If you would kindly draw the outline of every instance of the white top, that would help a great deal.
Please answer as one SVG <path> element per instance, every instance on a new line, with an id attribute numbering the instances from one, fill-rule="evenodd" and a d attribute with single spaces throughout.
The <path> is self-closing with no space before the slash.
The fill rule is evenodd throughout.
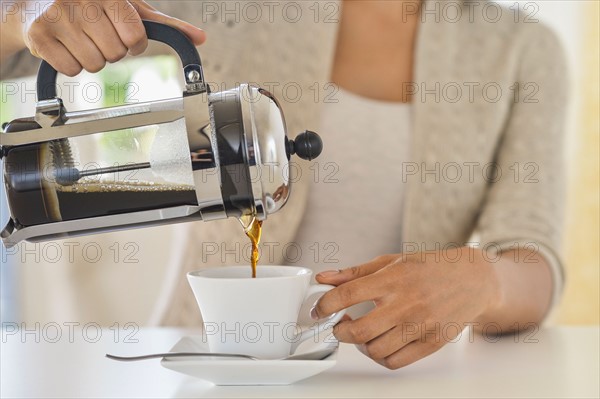
<path id="1" fill-rule="evenodd" d="M 295 240 L 303 254 L 290 263 L 310 267 L 316 272 L 331 269 L 344 268 L 366 262 L 377 256 L 401 251 L 402 203 L 405 187 L 398 178 L 402 171 L 402 163 L 408 161 L 411 126 L 411 104 L 372 100 L 340 89 L 335 96 L 336 103 L 323 103 L 319 131 L 324 143 L 322 154 L 309 169 L 310 175 L 302 178 L 312 179 L 305 215 Z"/>

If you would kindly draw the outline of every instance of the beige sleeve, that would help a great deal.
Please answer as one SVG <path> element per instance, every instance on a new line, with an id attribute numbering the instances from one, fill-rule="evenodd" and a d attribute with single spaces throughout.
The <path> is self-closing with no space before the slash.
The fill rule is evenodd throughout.
<path id="1" fill-rule="evenodd" d="M 559 41 L 552 31 L 539 24 L 524 27 L 520 66 L 517 78 L 520 86 L 496 156 L 497 168 L 501 173 L 491 185 L 476 229 L 482 246 L 491 243 L 503 250 L 521 248 L 537 250 L 547 261 L 551 268 L 554 285 L 550 312 L 560 299 L 564 282 L 564 273 L 561 258 L 561 247 L 564 212 L 565 173 L 564 150 L 565 116 L 567 111 L 568 75 L 564 53 Z"/>

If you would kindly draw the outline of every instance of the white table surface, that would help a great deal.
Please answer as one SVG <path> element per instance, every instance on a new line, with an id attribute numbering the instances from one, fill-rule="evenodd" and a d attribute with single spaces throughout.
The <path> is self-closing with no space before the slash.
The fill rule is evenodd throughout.
<path id="1" fill-rule="evenodd" d="M 526 337 L 505 337 L 494 343 L 476 337 L 471 343 L 466 331 L 459 343 L 449 343 L 439 352 L 417 363 L 396 371 L 387 370 L 364 356 L 351 345 L 342 345 L 336 366 L 322 374 L 289 386 L 220 387 L 162 368 L 158 360 L 133 363 L 116 362 L 105 358 L 105 353 L 124 354 L 140 354 L 169 350 L 180 337 L 194 331 L 175 329 L 141 329 L 134 335 L 139 343 L 125 343 L 125 335 L 131 331 L 120 331 L 118 338 L 111 329 L 102 330 L 99 342 L 86 342 L 80 329 L 76 329 L 70 338 L 68 327 L 62 326 L 62 336 L 56 340 L 56 328 L 40 329 L 39 344 L 34 333 L 15 332 L 3 329 L 0 350 L 0 397 L 231 397 L 467 397 L 599 397 L 599 350 L 600 332 L 598 327 L 558 327 L 543 329 L 530 338 L 538 342 L 524 342 Z M 91 327 L 86 338 L 93 339 L 96 331 Z"/>

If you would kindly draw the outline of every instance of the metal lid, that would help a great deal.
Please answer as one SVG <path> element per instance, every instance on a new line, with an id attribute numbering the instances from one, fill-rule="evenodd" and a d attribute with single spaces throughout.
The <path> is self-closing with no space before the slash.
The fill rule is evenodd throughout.
<path id="1" fill-rule="evenodd" d="M 248 164 L 256 214 L 259 219 L 266 219 L 267 215 L 274 213 L 281 209 L 288 199 L 290 194 L 290 165 L 286 148 L 288 144 L 287 133 L 285 121 L 280 105 L 272 94 L 265 90 L 258 87 L 246 84 L 241 84 L 239 89 Z"/>

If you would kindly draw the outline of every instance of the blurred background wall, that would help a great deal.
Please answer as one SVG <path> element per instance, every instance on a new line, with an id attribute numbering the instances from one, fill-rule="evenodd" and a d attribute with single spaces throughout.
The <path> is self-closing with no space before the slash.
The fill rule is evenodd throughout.
<path id="1" fill-rule="evenodd" d="M 538 8 L 536 16 L 555 30 L 561 39 L 565 48 L 570 68 L 570 74 L 568 78 L 571 83 L 571 105 L 567 129 L 566 153 L 568 161 L 567 211 L 565 228 L 564 247 L 567 281 L 562 303 L 558 313 L 558 322 L 568 324 L 598 324 L 600 320 L 600 296 L 599 292 L 600 278 L 600 215 L 599 211 L 600 195 L 600 145 L 599 141 L 600 133 L 599 121 L 600 115 L 599 91 L 600 83 L 599 1 L 558 1 L 546 0 L 544 1 L 518 1 L 523 6 L 533 10 L 532 3 Z M 500 2 L 505 5 L 509 5 L 513 2 Z"/>
<path id="2" fill-rule="evenodd" d="M 599 112 L 600 60 L 599 4 L 597 0 L 579 1 L 575 0 L 510 1 L 499 2 L 508 8 L 517 3 L 535 13 L 534 17 L 548 24 L 559 34 L 566 51 L 570 67 L 570 76 L 564 77 L 571 82 L 571 107 L 568 122 L 566 151 L 568 162 L 568 204 L 564 243 L 567 278 L 566 290 L 558 314 L 558 322 L 566 324 L 598 324 L 600 316 L 600 236 L 600 204 Z M 44 284 L 39 281 L 21 281 L 23 266 L 19 257 L 8 256 L 2 247 L 0 274 L 1 321 L 19 320 L 42 310 L 44 305 L 39 300 Z M 129 264 L 122 267 L 138 267 L 143 278 L 140 283 L 144 290 L 133 289 L 128 301 L 143 303 L 151 298 L 160 283 L 162 265 L 158 270 L 148 265 L 154 263 L 166 264 L 169 242 L 165 238 L 175 234 L 167 228 L 163 230 L 149 229 L 136 231 L 136 238 L 140 243 L 139 264 Z M 115 80 L 115 71 L 122 71 L 120 79 L 126 82 L 133 79 L 151 98 L 165 98 L 175 96 L 164 92 L 174 89 L 172 78 L 177 72 L 177 62 L 164 58 L 155 62 L 133 63 L 126 68 L 130 73 L 123 72 L 121 65 L 97 76 L 82 74 L 82 79 L 100 79 L 99 84 L 112 84 Z M 7 92 L 7 81 L 1 84 L 2 96 L 0 120 L 7 121 L 16 117 L 31 116 L 34 111 L 34 95 L 28 95 L 25 102 L 14 102 Z M 97 268 L 98 278 L 105 279 L 107 290 L 113 284 L 125 284 L 118 278 L 118 269 L 112 268 L 109 274 Z M 128 233 L 118 233 L 122 235 L 103 237 L 108 247 L 113 241 L 125 241 Z M 32 90 L 35 85 L 32 78 L 17 83 Z M 134 321 L 143 324 L 150 316 L 141 312 Z M 54 298 L 57 306 L 68 306 L 69 299 Z M 6 218 L 7 210 L 1 207 L 2 221 Z M 96 106 L 111 105 L 109 97 L 105 102 Z M 85 105 L 72 107 L 68 109 L 85 109 Z M 79 268 L 88 266 L 74 265 L 73 274 Z M 52 264 L 33 266 L 52 268 Z"/>
<path id="3" fill-rule="evenodd" d="M 569 170 L 568 205 L 565 246 L 567 270 L 567 284 L 559 316 L 559 321 L 568 324 L 575 323 L 598 324 L 600 316 L 599 275 L 600 266 L 599 251 L 600 243 L 599 230 L 600 177 L 599 173 L 600 129 L 600 78 L 600 40 L 599 24 L 600 6 L 598 1 L 572 1 L 564 5 L 578 9 L 574 17 L 577 28 L 572 30 L 578 32 L 566 44 L 573 47 L 575 54 L 570 55 L 573 62 L 573 75 L 574 117 L 571 125 L 570 144 L 568 150 Z M 556 23 L 561 24 L 559 16 Z"/>

